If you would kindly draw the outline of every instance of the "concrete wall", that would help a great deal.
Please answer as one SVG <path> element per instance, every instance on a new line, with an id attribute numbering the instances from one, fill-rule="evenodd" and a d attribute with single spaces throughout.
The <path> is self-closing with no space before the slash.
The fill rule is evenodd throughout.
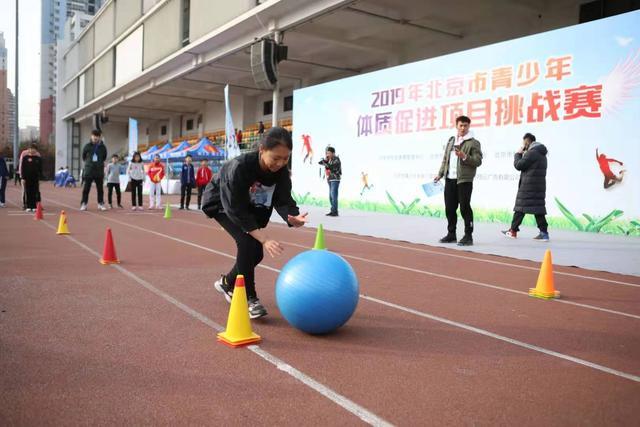
<path id="1" fill-rule="evenodd" d="M 128 151 L 128 123 L 116 122 L 111 121 L 102 125 L 103 136 L 108 152 L 109 157 L 114 154 L 126 155 Z M 82 140 L 84 146 L 84 142 L 88 141 L 91 130 L 90 128 L 86 137 L 84 132 L 81 133 Z"/>
<path id="2" fill-rule="evenodd" d="M 263 106 L 264 102 L 273 100 L 272 94 L 266 94 L 253 99 L 255 99 L 255 115 L 251 117 L 247 117 L 245 121 L 245 126 L 246 126 L 262 121 L 266 124 L 270 124 L 272 120 L 272 115 L 263 115 Z M 293 88 L 281 90 L 278 108 L 279 111 L 278 116 L 278 121 L 287 118 L 291 118 L 293 111 L 284 112 L 284 98 L 293 94 Z"/>
<path id="3" fill-rule="evenodd" d="M 143 69 L 146 69 L 176 51 L 181 47 L 181 30 L 182 26 L 180 18 L 181 14 L 181 0 L 171 0 L 165 4 L 154 14 L 148 18 L 144 25 Z"/>
<path id="4" fill-rule="evenodd" d="M 231 1 L 223 0 L 190 0 L 190 20 L 189 35 L 190 41 L 194 41 L 217 28 L 230 21 L 234 18 L 256 6 L 256 0 L 235 0 Z"/>
<path id="5" fill-rule="evenodd" d="M 220 130 L 225 128 L 225 106 L 223 102 L 207 102 L 203 117 L 204 133 Z M 235 128 L 239 128 L 244 127 L 245 120 L 244 119 L 244 106 L 246 101 L 244 97 L 239 95 L 230 95 L 231 112 L 233 119 Z"/>

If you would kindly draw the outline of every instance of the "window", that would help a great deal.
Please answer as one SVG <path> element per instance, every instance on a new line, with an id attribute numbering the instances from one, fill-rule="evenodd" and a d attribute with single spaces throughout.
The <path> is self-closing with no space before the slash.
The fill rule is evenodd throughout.
<path id="1" fill-rule="evenodd" d="M 292 95 L 284 98 L 284 111 L 292 111 L 293 109 L 293 97 Z"/>
<path id="2" fill-rule="evenodd" d="M 168 126 L 164 125 L 162 126 L 161 127 L 161 132 L 160 132 L 162 136 L 166 135 L 167 133 L 167 127 Z"/>
<path id="3" fill-rule="evenodd" d="M 186 122 L 186 131 L 193 130 L 194 126 L 194 120 L 192 119 L 188 119 Z"/>
<path id="4" fill-rule="evenodd" d="M 186 46 L 189 42 L 190 18 L 190 0 L 182 0 L 182 46 Z"/>
<path id="5" fill-rule="evenodd" d="M 271 115 L 273 111 L 273 101 L 267 101 L 263 103 L 263 115 Z"/>

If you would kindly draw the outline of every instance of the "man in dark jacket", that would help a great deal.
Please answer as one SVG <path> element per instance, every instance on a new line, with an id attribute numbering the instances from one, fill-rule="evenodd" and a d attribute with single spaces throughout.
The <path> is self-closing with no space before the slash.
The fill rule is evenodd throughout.
<path id="1" fill-rule="evenodd" d="M 187 155 L 181 169 L 181 189 L 180 208 L 181 210 L 185 208 L 185 195 L 186 197 L 186 209 L 190 211 L 190 204 L 191 194 L 192 190 L 195 185 L 195 172 L 194 167 L 192 163 L 192 157 L 189 155 Z"/>
<path id="2" fill-rule="evenodd" d="M 335 155 L 335 148 L 330 146 L 326 148 L 326 158 L 322 159 L 319 164 L 324 166 L 326 169 L 330 193 L 329 197 L 330 199 L 331 208 L 330 212 L 325 215 L 330 216 L 338 216 L 338 192 L 342 173 L 341 164 L 339 157 Z"/>
<path id="3" fill-rule="evenodd" d="M 87 208 L 88 198 L 92 183 L 95 182 L 97 189 L 98 210 L 106 211 L 103 201 L 104 193 L 103 189 L 104 173 L 104 163 L 107 157 L 107 151 L 106 147 L 101 139 L 101 130 L 92 130 L 90 142 L 85 145 L 82 152 L 82 159 L 84 163 L 83 175 L 84 183 L 80 210 L 85 211 Z"/>
<path id="4" fill-rule="evenodd" d="M 26 205 L 25 210 L 29 212 L 35 212 L 36 206 L 38 201 L 39 187 L 39 181 L 42 174 L 42 161 L 39 153 L 37 152 L 35 144 L 33 143 L 22 158 L 20 168 L 24 191 Z"/>
<path id="5" fill-rule="evenodd" d="M 502 232 L 506 237 L 516 238 L 525 214 L 534 214 L 540 233 L 533 239 L 539 241 L 549 241 L 548 226 L 545 216 L 546 212 L 545 201 L 546 194 L 547 148 L 536 140 L 534 135 L 528 133 L 523 136 L 523 146 L 514 156 L 514 167 L 521 172 L 512 222 L 510 229 Z"/>
<path id="6" fill-rule="evenodd" d="M 434 181 L 435 183 L 445 177 L 444 195 L 446 216 L 448 224 L 448 233 L 441 239 L 439 243 L 455 243 L 457 239 L 457 210 L 459 205 L 461 214 L 464 220 L 465 228 L 463 238 L 458 241 L 458 246 L 468 246 L 473 245 L 473 212 L 471 206 L 471 198 L 476 170 L 482 163 L 482 154 L 480 142 L 474 138 L 473 134 L 470 130 L 470 119 L 466 116 L 458 116 L 456 120 L 456 128 L 457 134 L 448 140 L 439 172 Z"/>
<path id="7" fill-rule="evenodd" d="M 4 156 L 0 155 L 0 208 L 5 208 L 5 195 L 7 182 L 10 174 L 5 161 Z"/>

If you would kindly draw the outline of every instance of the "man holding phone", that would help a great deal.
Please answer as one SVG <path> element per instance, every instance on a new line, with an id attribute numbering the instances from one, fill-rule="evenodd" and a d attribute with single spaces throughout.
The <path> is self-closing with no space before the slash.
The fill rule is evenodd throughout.
<path id="1" fill-rule="evenodd" d="M 444 191 L 445 207 L 448 224 L 448 234 L 441 239 L 439 243 L 453 243 L 457 241 L 456 229 L 457 225 L 457 212 L 458 204 L 465 223 L 465 232 L 463 238 L 458 241 L 458 246 L 473 246 L 473 213 L 470 203 L 473 186 L 473 180 L 476 174 L 476 170 L 482 163 L 482 154 L 480 142 L 475 139 L 470 129 L 470 119 L 466 116 L 460 116 L 456 118 L 457 134 L 449 139 L 446 145 L 441 166 L 438 174 L 434 179 L 435 183 L 445 177 L 445 187 Z"/>

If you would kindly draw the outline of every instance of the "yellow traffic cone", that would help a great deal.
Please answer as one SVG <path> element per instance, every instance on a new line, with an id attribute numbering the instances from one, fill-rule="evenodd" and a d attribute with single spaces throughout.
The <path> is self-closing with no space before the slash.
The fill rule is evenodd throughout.
<path id="1" fill-rule="evenodd" d="M 64 210 L 62 210 L 60 215 L 58 228 L 57 233 L 59 235 L 65 235 L 70 234 L 68 227 L 67 218 Z"/>
<path id="2" fill-rule="evenodd" d="M 236 279 L 228 319 L 226 331 L 217 334 L 219 341 L 232 347 L 237 347 L 256 343 L 260 341 L 261 337 L 252 331 L 249 315 L 245 284 L 243 275 L 238 275 Z"/>
<path id="3" fill-rule="evenodd" d="M 546 299 L 560 298 L 560 292 L 555 290 L 554 283 L 551 252 L 550 250 L 546 250 L 544 258 L 537 281 L 536 288 L 529 288 L 529 295 L 531 296 Z"/>
<path id="4" fill-rule="evenodd" d="M 315 241 L 313 249 L 316 250 L 326 250 L 326 246 L 324 237 L 323 226 L 322 224 L 319 224 L 318 227 Z"/>
<path id="5" fill-rule="evenodd" d="M 172 218 L 172 214 L 170 204 L 168 203 L 167 202 L 164 215 L 164 219 L 170 219 Z"/>

